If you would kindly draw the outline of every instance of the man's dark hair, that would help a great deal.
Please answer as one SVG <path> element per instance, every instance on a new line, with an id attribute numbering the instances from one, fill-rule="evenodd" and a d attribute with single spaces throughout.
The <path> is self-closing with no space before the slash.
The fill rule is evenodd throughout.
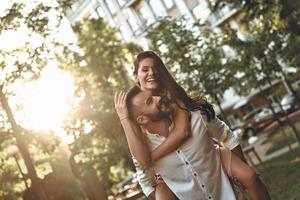
<path id="1" fill-rule="evenodd" d="M 132 99 L 141 92 L 141 90 L 138 86 L 134 86 L 132 87 L 128 90 L 128 91 L 126 99 L 126 104 L 128 109 L 129 117 L 135 122 L 137 118 L 141 113 L 142 115 L 142 113 L 139 108 L 139 106 L 133 104 Z"/>

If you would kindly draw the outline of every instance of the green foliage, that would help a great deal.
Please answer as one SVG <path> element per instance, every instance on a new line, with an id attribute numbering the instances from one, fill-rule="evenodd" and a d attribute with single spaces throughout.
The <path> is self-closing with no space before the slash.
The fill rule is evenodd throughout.
<path id="1" fill-rule="evenodd" d="M 258 169 L 262 175 L 262 177 L 270 193 L 271 199 L 277 200 L 286 199 L 299 199 L 300 195 L 299 189 L 300 183 L 299 181 L 300 173 L 299 169 L 300 165 L 300 159 L 299 148 L 296 148 L 293 153 L 289 152 L 265 162 L 264 163 L 265 167 L 264 168 L 260 165 Z"/>
<path id="2" fill-rule="evenodd" d="M 117 36 L 117 30 L 109 26 L 101 19 L 84 19 L 82 23 L 78 24 L 73 27 L 78 39 L 78 44 L 83 53 L 74 56 L 80 65 L 72 70 L 76 81 L 76 93 L 80 99 L 80 103 L 76 107 L 71 115 L 65 128 L 67 132 L 73 135 L 75 140 L 70 146 L 75 168 L 79 168 L 78 176 L 97 176 L 107 190 L 117 183 L 117 179 L 111 179 L 110 172 L 110 168 L 117 165 L 121 162 L 126 164 L 119 167 L 124 167 L 128 172 L 131 160 L 125 137 L 114 108 L 113 99 L 115 91 L 127 88 L 132 83 L 132 79 L 128 77 L 126 68 L 133 64 L 133 56 L 137 53 L 139 49 L 136 45 L 123 43 Z"/>
<path id="3" fill-rule="evenodd" d="M 117 30 L 109 26 L 101 19 L 86 19 L 81 23 L 74 26 L 74 30 L 78 37 L 78 45 L 82 50 L 84 52 L 82 56 L 76 56 L 77 62 L 87 66 L 78 70 L 79 75 L 86 74 L 81 82 L 82 87 L 89 86 L 94 88 L 89 89 L 87 96 L 94 98 L 102 98 L 103 100 L 98 99 L 97 109 L 102 107 L 101 103 L 109 103 L 109 105 L 104 105 L 103 109 L 112 108 L 114 89 L 124 89 L 128 87 L 132 79 L 129 78 L 126 70 L 133 61 L 133 56 L 139 49 L 136 45 L 132 44 L 122 43 L 116 34 Z"/>
<path id="4" fill-rule="evenodd" d="M 222 35 L 206 27 L 196 24 L 190 25 L 185 18 L 177 19 L 165 18 L 160 21 L 158 26 L 153 26 L 148 32 L 147 36 L 150 40 L 152 44 L 152 49 L 158 52 L 165 62 L 166 65 L 175 76 L 180 84 L 184 86 L 188 91 L 194 94 L 199 94 L 199 90 L 201 90 L 207 94 L 214 98 L 214 94 L 220 94 L 233 84 L 235 69 L 229 64 L 233 61 L 229 58 L 226 58 L 225 53 L 222 48 Z"/>
<path id="5" fill-rule="evenodd" d="M 22 39 L 18 38 L 18 44 L 12 42 L 11 45 L 1 46 L 0 51 L 0 83 L 1 89 L 4 95 L 0 97 L 10 101 L 12 96 L 17 94 L 13 87 L 15 82 L 25 82 L 39 77 L 41 70 L 45 67 L 49 60 L 59 60 L 65 56 L 57 51 L 61 48 L 69 48 L 67 44 L 57 38 L 58 30 L 61 24 L 63 17 L 61 10 L 60 4 L 48 2 L 36 1 L 31 4 L 29 9 L 29 4 L 13 3 L 0 18 L 0 33 L 2 37 L 12 34 L 22 35 Z M 32 158 L 34 158 L 37 174 L 42 178 L 53 174 L 53 167 L 50 161 L 53 154 L 59 144 L 58 140 L 53 133 L 41 133 L 36 131 L 23 129 L 17 125 L 19 130 L 18 135 L 12 128 L 12 122 L 7 119 L 8 108 L 1 104 L 0 117 L 0 157 L 1 161 L 0 172 L 0 179 L 1 183 L 0 190 L 0 199 L 17 199 L 27 194 L 32 194 L 32 188 L 26 189 L 19 169 L 16 162 L 18 162 L 23 173 L 28 174 L 25 164 L 24 159 L 28 161 L 28 157 L 24 158 L 24 150 L 19 150 L 13 153 L 9 153 L 9 146 L 23 143 L 30 152 Z M 29 178 L 26 174 L 28 186 L 30 187 L 30 182 Z M 64 0 L 59 3 L 67 4 L 68 0 Z M 64 199 L 62 198 L 52 198 L 53 193 L 48 196 L 53 199 Z M 78 196 L 83 196 L 79 194 L 80 190 L 77 190 Z M 56 189 L 61 186 L 55 184 Z M 13 102 L 8 102 L 11 106 Z M 61 180 L 65 179 L 62 176 Z"/>
<path id="6" fill-rule="evenodd" d="M 55 49 L 66 46 L 63 42 L 58 40 L 57 35 L 61 22 L 63 16 L 58 5 L 36 1 L 32 8 L 25 4 L 19 3 L 13 3 L 10 8 L 6 11 L 5 15 L 0 17 L 1 24 L 0 29 L 1 36 L 12 34 L 18 34 L 20 38 L 21 32 L 23 38 L 19 39 L 20 43 L 11 47 L 9 46 L 4 46 L 0 48 L 0 58 L 1 56 L 0 68 L 3 74 L 0 81 L 0 84 L 5 86 L 14 82 L 19 78 L 29 80 L 39 77 L 40 72 L 48 62 L 48 60 L 54 59 L 59 60 L 59 57 L 63 54 L 58 54 Z M 34 40 L 36 44 L 32 44 Z"/>
<path id="7" fill-rule="evenodd" d="M 51 194 L 51 199 L 70 199 L 79 200 L 86 199 L 83 189 L 81 187 L 79 180 L 75 178 L 70 167 L 68 160 L 68 153 L 67 147 L 62 145 L 55 151 L 51 157 L 50 161 L 52 168 L 53 172 L 46 175 L 43 181 L 45 187 L 48 194 Z"/>
<path id="8" fill-rule="evenodd" d="M 240 8 L 237 19 L 240 27 L 239 32 L 244 38 L 238 37 L 236 31 L 223 24 L 221 28 L 226 36 L 225 44 L 233 48 L 236 52 L 236 67 L 239 72 L 239 84 L 235 86 L 236 90 L 242 95 L 246 95 L 255 88 L 256 89 L 277 79 L 284 73 L 286 65 L 279 64 L 279 61 L 290 66 L 295 68 L 299 67 L 299 34 L 294 29 L 296 25 L 292 28 L 290 24 L 296 24 L 295 16 L 299 16 L 300 10 L 299 3 L 290 1 L 291 2 L 277 0 L 269 1 L 243 1 L 227 0 L 225 1 L 211 1 L 210 5 L 213 10 L 217 11 L 223 7 L 229 5 L 234 8 Z M 298 74 L 289 74 L 289 77 L 293 79 Z"/>
<path id="9" fill-rule="evenodd" d="M 266 155 L 273 153 L 276 151 L 293 144 L 298 141 L 297 140 L 293 132 L 290 128 L 291 127 L 282 127 L 268 135 L 268 139 L 265 141 L 271 144 L 270 148 L 267 150 Z M 298 122 L 297 121 L 294 125 L 298 131 L 300 127 L 300 123 Z"/>
<path id="10" fill-rule="evenodd" d="M 1 34 L 4 30 L 8 29 L 12 29 L 19 28 L 21 24 L 19 21 L 22 17 L 23 15 L 21 11 L 24 7 L 24 4 L 20 4 L 14 3 L 8 10 L 6 14 L 5 15 L 1 17 L 0 32 Z"/>
<path id="11" fill-rule="evenodd" d="M 1 198 L 5 197 L 9 198 L 16 199 L 21 196 L 20 195 L 21 191 L 25 189 L 25 185 L 23 183 L 22 185 L 21 175 L 18 171 L 18 169 L 16 163 L 14 159 L 9 153 L 8 149 L 10 145 L 13 145 L 13 141 L 11 137 L 5 133 L 3 132 L 1 133 L 2 139 L 4 139 L 2 136 L 7 137 L 3 140 L 1 140 L 0 151 L 0 163 L 1 161 L 0 170 L 0 196 Z"/>

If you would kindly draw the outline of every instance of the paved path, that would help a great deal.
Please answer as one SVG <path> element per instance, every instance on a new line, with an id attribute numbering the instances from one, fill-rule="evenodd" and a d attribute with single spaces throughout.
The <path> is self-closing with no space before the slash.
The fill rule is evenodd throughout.
<path id="1" fill-rule="evenodd" d="M 264 144 L 264 141 L 267 140 L 267 135 L 260 135 L 260 136 L 257 141 L 253 144 L 257 153 L 260 157 L 263 162 L 272 159 L 281 155 L 289 151 L 289 147 L 287 146 L 274 152 L 270 154 L 266 154 L 267 150 L 271 147 L 271 143 L 268 142 Z M 253 154 L 249 154 L 251 157 L 255 165 L 259 163 L 259 162 L 255 156 Z M 292 148 L 293 150 L 297 147 L 299 147 L 299 145 L 297 142 L 292 144 Z"/>

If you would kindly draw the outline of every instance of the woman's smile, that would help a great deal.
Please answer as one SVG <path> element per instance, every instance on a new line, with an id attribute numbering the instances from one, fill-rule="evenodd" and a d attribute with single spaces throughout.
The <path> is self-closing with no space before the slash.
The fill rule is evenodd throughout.
<path id="1" fill-rule="evenodd" d="M 152 91 L 157 89 L 159 86 L 156 75 L 157 75 L 156 63 L 155 62 L 152 58 L 148 58 L 144 59 L 140 62 L 136 78 L 142 90 L 148 90 Z"/>

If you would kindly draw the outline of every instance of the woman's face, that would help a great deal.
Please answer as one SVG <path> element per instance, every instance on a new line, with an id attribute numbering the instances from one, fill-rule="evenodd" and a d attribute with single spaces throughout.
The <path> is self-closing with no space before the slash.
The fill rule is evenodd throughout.
<path id="1" fill-rule="evenodd" d="M 146 91 L 146 90 L 151 91 L 157 90 L 159 86 L 158 82 L 157 71 L 157 67 L 154 59 L 150 58 L 146 58 L 141 61 L 140 61 L 138 69 L 136 76 L 136 78 L 140 86 L 141 90 Z"/>

